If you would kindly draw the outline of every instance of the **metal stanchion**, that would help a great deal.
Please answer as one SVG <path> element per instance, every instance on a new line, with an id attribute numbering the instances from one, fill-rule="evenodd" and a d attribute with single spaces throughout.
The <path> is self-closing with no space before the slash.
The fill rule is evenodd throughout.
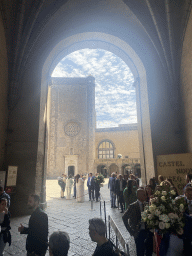
<path id="1" fill-rule="evenodd" d="M 91 210 L 93 210 L 93 200 L 91 200 Z"/>
<path id="2" fill-rule="evenodd" d="M 101 200 L 100 202 L 100 218 L 102 214 L 101 211 Z"/>
<path id="3" fill-rule="evenodd" d="M 106 211 L 105 200 L 104 202 L 104 209 L 105 223 L 106 227 L 107 226 L 106 215 Z M 107 236 L 107 228 L 106 230 L 106 238 Z"/>
<path id="4" fill-rule="evenodd" d="M 109 241 L 110 239 L 110 214 L 108 217 L 108 221 L 109 233 Z M 107 238 L 107 233 L 106 236 Z"/>

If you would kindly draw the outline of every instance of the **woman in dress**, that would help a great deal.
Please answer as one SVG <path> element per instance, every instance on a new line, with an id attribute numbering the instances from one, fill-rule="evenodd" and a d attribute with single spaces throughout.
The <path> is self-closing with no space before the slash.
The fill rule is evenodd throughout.
<path id="1" fill-rule="evenodd" d="M 3 252 L 6 244 L 8 241 L 10 247 L 11 243 L 11 235 L 9 230 L 11 229 L 10 224 L 10 213 L 8 211 L 7 204 L 7 200 L 5 198 L 1 198 L 3 199 L 0 199 L 0 224 L 1 228 L 0 237 L 0 256 L 3 256 Z"/>
<path id="2" fill-rule="evenodd" d="M 78 173 L 76 176 L 76 201 L 79 202 L 84 202 L 84 179 L 80 178 L 80 176 Z"/>
<path id="3" fill-rule="evenodd" d="M 73 184 L 72 176 L 70 174 L 69 176 L 66 180 L 66 199 L 71 199 L 71 192 Z"/>
<path id="4" fill-rule="evenodd" d="M 123 194 L 125 203 L 125 211 L 129 205 L 130 204 L 136 201 L 137 201 L 137 193 L 136 195 L 137 190 L 136 181 L 131 179 L 132 180 L 128 180 L 127 185 L 127 186 L 124 190 Z"/>

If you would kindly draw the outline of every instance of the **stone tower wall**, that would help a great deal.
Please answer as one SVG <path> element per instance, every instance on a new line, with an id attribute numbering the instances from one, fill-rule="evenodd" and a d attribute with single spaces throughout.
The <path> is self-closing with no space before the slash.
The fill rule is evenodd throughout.
<path id="1" fill-rule="evenodd" d="M 94 78 L 90 77 L 86 78 L 53 78 L 50 88 L 51 93 L 50 94 L 51 99 L 50 110 L 50 123 L 48 135 L 48 157 L 47 178 L 54 178 L 59 176 L 63 173 L 68 174 L 68 166 L 74 166 L 75 170 L 75 174 L 80 173 L 85 173 L 89 171 L 89 167 L 93 168 L 94 160 L 95 127 L 95 89 Z"/>

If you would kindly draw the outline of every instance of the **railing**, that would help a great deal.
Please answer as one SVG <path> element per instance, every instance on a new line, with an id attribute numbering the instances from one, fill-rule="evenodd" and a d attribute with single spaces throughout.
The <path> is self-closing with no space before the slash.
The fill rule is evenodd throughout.
<path id="1" fill-rule="evenodd" d="M 106 231 L 106 237 L 115 245 L 117 249 L 123 250 L 126 255 L 129 256 L 130 256 L 129 249 L 129 245 L 126 243 L 124 238 L 117 226 L 116 224 L 110 215 L 108 215 L 108 224 L 107 226 L 106 208 L 106 204 L 104 200 L 102 206 L 102 201 L 100 201 L 100 216 L 102 219 L 102 210 L 103 212 L 103 217 L 107 228 Z M 108 228 L 108 232 L 107 230 Z"/>
<path id="2" fill-rule="evenodd" d="M 128 256 L 130 256 L 129 249 L 129 245 L 126 243 L 124 238 L 123 237 L 123 236 L 118 228 L 116 224 L 110 215 L 108 217 L 108 224 L 109 236 L 109 240 L 112 240 L 111 233 L 111 229 L 113 229 L 113 231 L 115 234 L 115 241 L 111 241 L 116 245 L 116 248 L 121 249 L 120 246 L 120 244 L 123 249 L 124 253 Z"/>

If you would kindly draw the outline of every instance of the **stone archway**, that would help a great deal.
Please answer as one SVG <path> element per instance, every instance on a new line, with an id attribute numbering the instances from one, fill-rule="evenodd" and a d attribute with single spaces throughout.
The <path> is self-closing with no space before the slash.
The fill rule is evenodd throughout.
<path id="1" fill-rule="evenodd" d="M 106 179 L 107 175 L 107 169 L 106 165 L 98 165 L 97 168 L 97 173 L 98 173 L 102 174 Z"/>
<path id="2" fill-rule="evenodd" d="M 109 167 L 109 175 L 110 177 L 112 173 L 116 173 L 119 174 L 119 169 L 117 165 L 115 164 L 111 164 Z"/>
<path id="3" fill-rule="evenodd" d="M 55 46 L 45 61 L 42 72 L 41 85 L 41 92 L 40 115 L 39 128 L 38 147 L 37 160 L 36 177 L 42 177 L 42 180 L 36 178 L 35 188 L 35 192 L 45 194 L 46 168 L 46 139 L 47 125 L 46 121 L 47 117 L 48 91 L 49 78 L 55 66 L 63 57 L 76 50 L 82 49 L 87 47 L 93 49 L 98 48 L 105 49 L 112 52 L 125 61 L 125 62 L 130 68 L 135 78 L 135 83 L 137 98 L 138 127 L 140 144 L 141 172 L 142 179 L 146 180 L 146 168 L 148 168 L 148 176 L 154 176 L 154 166 L 152 148 L 151 134 L 149 112 L 147 89 L 146 71 L 140 59 L 133 49 L 124 41 L 112 35 L 98 32 L 88 32 L 86 33 L 82 33 L 71 36 L 63 40 Z M 43 158 L 45 162 L 41 162 Z"/>

